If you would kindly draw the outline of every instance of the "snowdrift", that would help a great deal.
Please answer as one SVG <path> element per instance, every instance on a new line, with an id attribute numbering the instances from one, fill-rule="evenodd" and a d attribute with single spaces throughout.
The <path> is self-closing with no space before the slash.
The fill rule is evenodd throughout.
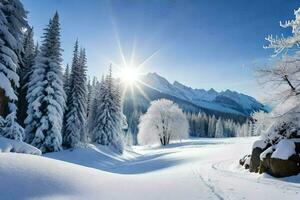
<path id="1" fill-rule="evenodd" d="M 1 152 L 4 153 L 10 152 L 19 153 L 31 154 L 36 155 L 41 155 L 41 151 L 38 149 L 24 142 L 8 139 L 0 136 L 0 154 Z"/>

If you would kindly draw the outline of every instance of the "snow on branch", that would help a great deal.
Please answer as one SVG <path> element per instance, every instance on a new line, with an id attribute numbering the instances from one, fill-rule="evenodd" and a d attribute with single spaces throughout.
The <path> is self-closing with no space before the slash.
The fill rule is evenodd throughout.
<path id="1" fill-rule="evenodd" d="M 292 36 L 286 37 L 285 38 L 282 34 L 281 37 L 276 36 L 274 38 L 273 35 L 269 35 L 265 38 L 269 43 L 269 45 L 263 47 L 266 49 L 274 49 L 274 56 L 276 56 L 283 52 L 286 48 L 287 49 L 291 48 L 295 46 L 295 44 L 298 48 L 300 44 L 300 8 L 298 8 L 298 9 L 294 11 L 295 19 L 296 20 L 288 20 L 284 22 L 281 22 L 280 20 L 280 26 L 284 28 L 288 28 L 291 27 L 292 29 Z"/>

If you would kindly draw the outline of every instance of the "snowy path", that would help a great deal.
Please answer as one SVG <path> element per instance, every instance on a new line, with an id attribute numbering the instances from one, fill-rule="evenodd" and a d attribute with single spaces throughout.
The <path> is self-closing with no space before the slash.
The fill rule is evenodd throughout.
<path id="1" fill-rule="evenodd" d="M 58 159 L 66 162 L 35 156 L 17 154 L 0 154 L 0 177 L 7 182 L 0 181 L 0 194 L 9 199 L 110 199 L 143 199 L 147 200 L 184 199 L 215 199 L 219 200 L 224 199 L 282 199 L 295 200 L 300 198 L 300 176 L 291 177 L 287 179 L 276 180 L 265 175 L 251 174 L 241 169 L 238 165 L 238 159 L 249 151 L 254 138 L 230 138 L 228 139 L 200 139 L 188 140 L 180 144 L 173 144 L 164 149 L 156 148 L 134 147 L 134 152 L 126 152 L 124 157 L 112 156 L 103 150 L 89 148 L 48 154 L 47 157 Z"/>

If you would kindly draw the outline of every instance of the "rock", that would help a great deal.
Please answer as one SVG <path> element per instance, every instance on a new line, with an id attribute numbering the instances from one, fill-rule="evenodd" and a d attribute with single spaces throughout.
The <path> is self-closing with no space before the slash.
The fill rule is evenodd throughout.
<path id="1" fill-rule="evenodd" d="M 244 165 L 245 169 L 249 169 L 250 165 L 251 155 L 248 155 L 245 160 L 245 161 Z"/>
<path id="2" fill-rule="evenodd" d="M 270 174 L 276 177 L 285 177 L 299 174 L 300 172 L 300 156 L 295 154 L 293 154 L 288 160 L 284 160 L 276 158 L 270 158 Z"/>
<path id="3" fill-rule="evenodd" d="M 263 173 L 271 173 L 270 170 L 270 165 L 271 153 L 268 153 L 263 160 L 260 160 L 258 171 L 260 174 Z"/>
<path id="4" fill-rule="evenodd" d="M 250 172 L 254 172 L 256 173 L 260 170 L 258 170 L 260 163 L 260 154 L 265 150 L 259 147 L 255 147 L 252 151 L 250 162 L 249 170 Z"/>
<path id="5" fill-rule="evenodd" d="M 300 172 L 300 160 L 299 151 L 300 143 L 295 143 L 295 147 L 296 153 L 287 158 L 289 159 L 284 160 L 279 158 L 276 158 L 272 157 L 272 152 L 267 153 L 265 157 L 260 161 L 259 172 L 260 173 L 267 173 L 275 177 L 285 177 L 299 174 Z"/>
<path id="6" fill-rule="evenodd" d="M 239 164 L 242 166 L 244 166 L 245 161 L 248 155 L 245 155 L 244 157 L 239 160 Z"/>
<path id="7" fill-rule="evenodd" d="M 244 157 L 239 160 L 239 163 L 240 165 L 245 167 L 245 169 L 249 169 L 250 163 L 251 155 L 245 155 Z"/>

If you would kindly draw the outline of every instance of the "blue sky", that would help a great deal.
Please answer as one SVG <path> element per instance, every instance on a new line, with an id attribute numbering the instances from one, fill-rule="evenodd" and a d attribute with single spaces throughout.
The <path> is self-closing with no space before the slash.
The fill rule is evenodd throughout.
<path id="1" fill-rule="evenodd" d="M 62 36 L 62 43 L 64 64 L 71 61 L 74 42 L 78 38 L 81 45 L 87 49 L 89 75 L 99 77 L 107 70 L 110 60 L 122 66 L 122 57 L 119 49 L 121 45 L 126 61 L 130 62 L 133 49 L 135 49 L 134 63 L 138 64 L 151 57 L 144 63 L 143 72 L 157 72 L 172 82 L 176 80 L 192 87 L 205 89 L 214 88 L 218 91 L 228 89 L 236 90 L 260 98 L 262 93 L 253 76 L 252 66 L 265 62 L 273 52 L 261 48 L 268 43 L 263 39 L 269 34 L 290 34 L 290 30 L 285 30 L 279 27 L 279 21 L 293 19 L 293 10 L 300 6 L 300 2 L 296 0 L 188 0 L 110 0 L 44 0 L 40 1 L 34 0 L 21 0 L 29 12 L 28 17 L 29 23 L 35 28 L 35 40 L 39 40 L 45 26 L 56 10 L 59 12 L 61 18 Z"/>

